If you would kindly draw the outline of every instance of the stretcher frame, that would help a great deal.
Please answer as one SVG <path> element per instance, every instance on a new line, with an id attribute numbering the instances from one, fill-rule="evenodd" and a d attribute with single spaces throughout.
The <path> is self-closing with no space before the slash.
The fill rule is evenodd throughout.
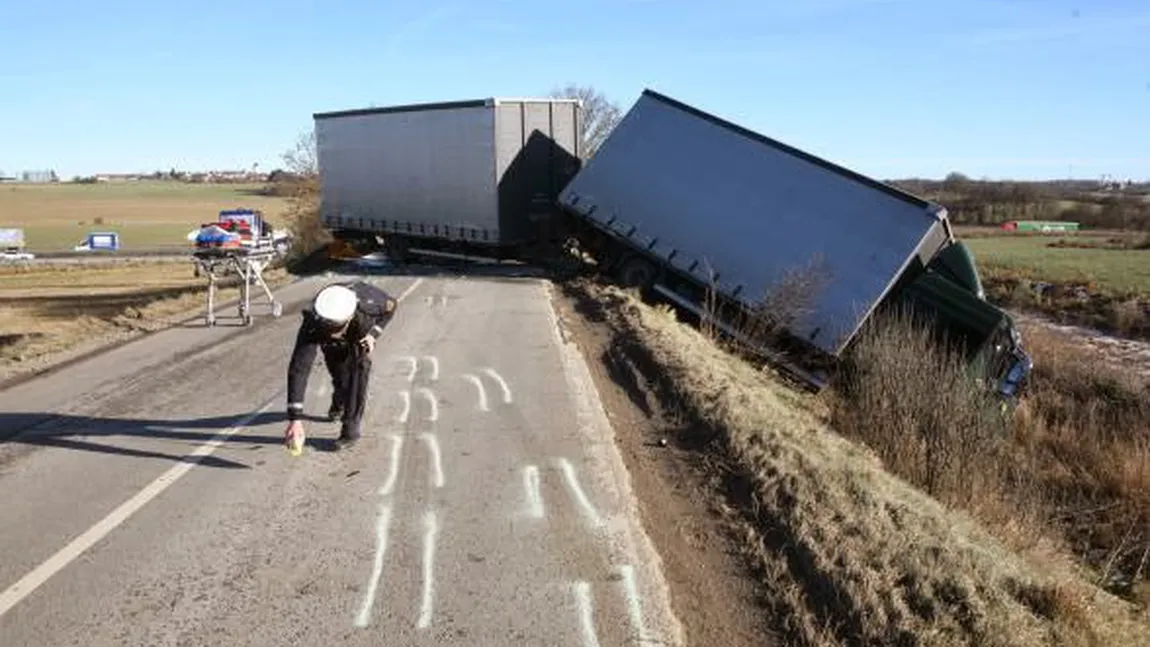
<path id="1" fill-rule="evenodd" d="M 277 300 L 261 274 L 277 255 L 276 247 L 270 246 L 253 248 L 246 247 L 226 248 L 202 248 L 194 251 L 193 256 L 198 268 L 207 274 L 209 283 L 206 318 L 207 326 L 216 325 L 215 301 L 220 269 L 230 268 L 241 277 L 240 289 L 241 293 L 237 306 L 239 315 L 245 326 L 250 326 L 253 322 L 251 307 L 251 287 L 255 284 L 261 287 L 270 304 L 272 316 L 277 318 L 281 316 L 283 311 L 282 303 Z"/>

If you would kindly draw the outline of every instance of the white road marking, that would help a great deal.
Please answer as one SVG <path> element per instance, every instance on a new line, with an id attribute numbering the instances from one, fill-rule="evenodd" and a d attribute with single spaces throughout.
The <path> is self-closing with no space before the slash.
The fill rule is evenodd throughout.
<path id="1" fill-rule="evenodd" d="M 448 299 L 447 295 L 440 295 L 439 299 L 440 299 L 441 306 L 442 305 L 446 306 L 448 303 Z"/>
<path id="2" fill-rule="evenodd" d="M 425 387 L 420 387 L 419 391 L 428 401 L 431 407 L 431 411 L 429 417 L 429 421 L 437 421 L 439 413 L 438 406 L 438 402 L 431 390 Z"/>
<path id="3" fill-rule="evenodd" d="M 417 628 L 424 629 L 430 626 L 433 608 L 434 569 L 433 564 L 436 540 L 439 529 L 437 517 L 433 510 L 428 510 L 424 516 L 423 583 L 421 609 L 417 624 Z"/>
<path id="4" fill-rule="evenodd" d="M 636 633 L 638 642 L 646 642 L 648 638 L 643 618 L 634 568 L 631 564 L 618 566 L 621 574 L 631 622 Z"/>
<path id="5" fill-rule="evenodd" d="M 390 457 L 390 469 L 387 480 L 381 486 L 378 493 L 383 496 L 389 495 L 393 489 L 396 482 L 399 469 L 399 462 L 403 440 L 402 436 L 391 434 L 390 438 L 392 442 Z"/>
<path id="6" fill-rule="evenodd" d="M 598 647 L 599 643 L 594 624 L 591 585 L 587 582 L 581 581 L 575 583 L 573 588 L 578 608 L 581 633 L 583 644 L 587 647 Z"/>
<path id="7" fill-rule="evenodd" d="M 478 392 L 480 411 L 489 411 L 486 391 L 480 378 L 472 374 L 468 374 L 463 376 L 474 384 Z"/>
<path id="8" fill-rule="evenodd" d="M 193 460 L 180 463 L 170 468 L 86 531 L 9 587 L 0 594 L 0 616 L 2 616 L 51 577 L 61 570 L 178 480 L 200 461 Z M 207 442 L 196 448 L 189 456 L 195 460 L 210 454 L 230 437 L 268 410 L 280 399 L 281 393 L 270 400 L 255 412 L 243 417 L 231 427 L 215 435 Z"/>
<path id="9" fill-rule="evenodd" d="M 502 390 L 504 403 L 511 403 L 512 399 L 511 391 L 508 385 L 501 375 L 492 368 L 485 368 L 484 372 L 499 383 Z"/>
<path id="10" fill-rule="evenodd" d="M 381 504 L 380 511 L 376 526 L 377 541 L 372 573 L 368 589 L 355 622 L 356 627 L 367 627 L 369 622 L 383 568 L 385 554 L 387 549 L 391 510 L 390 506 L 386 504 Z"/>
<path id="11" fill-rule="evenodd" d="M 398 423 L 406 423 L 410 414 L 411 402 L 410 391 L 405 390 L 400 392 L 400 394 L 403 400 L 403 408 L 398 418 Z"/>
<path id="12" fill-rule="evenodd" d="M 435 381 L 439 379 L 439 362 L 437 356 L 425 356 L 425 359 L 429 361 L 432 367 L 432 371 L 431 380 Z"/>
<path id="13" fill-rule="evenodd" d="M 432 457 L 433 475 L 434 478 L 433 483 L 436 488 L 442 488 L 444 484 L 444 476 L 442 466 L 440 447 L 436 435 L 429 433 L 424 433 L 420 436 L 427 444 Z"/>
<path id="14" fill-rule="evenodd" d="M 397 303 L 400 303 L 406 299 L 416 288 L 419 285 L 423 282 L 423 277 L 418 278 L 396 298 Z"/>
<path id="15" fill-rule="evenodd" d="M 411 383 L 414 379 L 418 369 L 417 358 L 410 356 L 405 356 L 400 358 L 410 366 L 408 372 L 406 380 Z"/>
<path id="16" fill-rule="evenodd" d="M 529 505 L 529 515 L 533 518 L 540 519 L 544 517 L 544 506 L 540 491 L 540 479 L 538 467 L 534 465 L 525 466 L 523 473 L 524 485 Z"/>
<path id="17" fill-rule="evenodd" d="M 615 434 L 601 402 L 587 362 L 576 344 L 567 339 L 557 313 L 558 293 L 553 283 L 540 282 L 541 291 L 548 294 L 550 301 L 541 308 L 550 322 L 551 334 L 562 365 L 562 377 L 575 407 L 576 424 L 584 441 L 584 458 L 587 462 L 589 473 L 596 478 L 597 493 L 605 499 L 613 513 L 609 518 L 612 550 L 623 555 L 619 562 L 634 565 L 636 577 L 644 581 L 643 598 L 649 642 L 670 645 L 685 645 L 684 631 L 673 610 L 666 578 L 662 570 L 660 556 L 642 527 L 639 505 L 631 485 L 631 476 L 624 463 L 615 441 Z"/>
<path id="18" fill-rule="evenodd" d="M 574 467 L 567 458 L 559 458 L 558 462 L 564 474 L 569 489 L 579 505 L 592 527 L 601 527 L 604 523 L 596 510 L 584 492 L 580 484 Z"/>

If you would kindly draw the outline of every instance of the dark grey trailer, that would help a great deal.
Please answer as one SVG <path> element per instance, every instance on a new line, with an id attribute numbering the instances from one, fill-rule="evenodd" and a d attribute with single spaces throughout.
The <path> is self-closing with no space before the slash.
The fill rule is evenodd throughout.
<path id="1" fill-rule="evenodd" d="M 580 168 L 582 107 L 577 99 L 490 99 L 396 106 L 314 114 L 321 193 L 321 220 L 339 238 L 381 237 L 392 254 L 420 251 L 467 250 L 493 254 L 536 243 L 545 236 L 559 192 Z"/>

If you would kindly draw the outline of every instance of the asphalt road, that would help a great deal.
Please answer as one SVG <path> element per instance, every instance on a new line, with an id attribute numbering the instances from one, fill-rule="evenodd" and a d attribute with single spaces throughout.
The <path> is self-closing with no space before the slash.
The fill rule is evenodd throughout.
<path id="1" fill-rule="evenodd" d="M 583 360 L 563 339 L 545 283 L 531 278 L 370 276 L 403 301 L 377 348 L 363 441 L 350 452 L 330 452 L 337 424 L 308 421 L 308 448 L 295 459 L 282 446 L 287 361 L 301 305 L 326 279 L 310 279 L 279 290 L 288 311 L 277 321 L 258 310 L 254 328 L 189 326 L 164 332 L 0 393 L 0 429 L 9 435 L 0 452 L 0 645 L 595 645 L 682 644 L 656 557 L 640 525 L 625 471 Z M 306 405 L 311 416 L 325 413 L 331 388 L 321 360 L 317 359 Z"/>

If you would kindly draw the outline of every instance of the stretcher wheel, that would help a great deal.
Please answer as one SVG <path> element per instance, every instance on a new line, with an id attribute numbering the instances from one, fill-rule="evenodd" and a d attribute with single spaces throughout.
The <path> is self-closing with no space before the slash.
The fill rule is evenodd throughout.
<path id="1" fill-rule="evenodd" d="M 273 317 L 280 318 L 283 312 L 283 308 L 282 303 L 277 302 L 272 305 L 272 311 Z"/>

